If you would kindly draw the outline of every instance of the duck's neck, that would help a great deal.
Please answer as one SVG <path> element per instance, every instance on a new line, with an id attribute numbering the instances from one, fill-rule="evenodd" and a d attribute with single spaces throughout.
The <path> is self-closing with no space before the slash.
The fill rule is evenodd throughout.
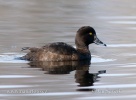
<path id="1" fill-rule="evenodd" d="M 79 52 L 86 53 L 90 53 L 89 48 L 89 46 L 87 45 L 81 44 L 83 45 L 76 44 L 76 48 Z"/>

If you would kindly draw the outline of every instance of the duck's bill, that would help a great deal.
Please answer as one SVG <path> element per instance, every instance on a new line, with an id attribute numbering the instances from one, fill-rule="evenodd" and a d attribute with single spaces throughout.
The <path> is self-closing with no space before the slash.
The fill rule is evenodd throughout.
<path id="1" fill-rule="evenodd" d="M 106 46 L 106 44 L 105 44 L 96 37 L 98 36 L 95 36 L 94 39 L 94 43 L 98 45 L 101 45 Z"/>

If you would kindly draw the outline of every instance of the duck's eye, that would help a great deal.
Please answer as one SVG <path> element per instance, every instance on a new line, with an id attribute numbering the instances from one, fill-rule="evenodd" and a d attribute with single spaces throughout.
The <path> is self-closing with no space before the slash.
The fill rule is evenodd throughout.
<path id="1" fill-rule="evenodd" d="M 89 34 L 92 35 L 91 31 Z"/>

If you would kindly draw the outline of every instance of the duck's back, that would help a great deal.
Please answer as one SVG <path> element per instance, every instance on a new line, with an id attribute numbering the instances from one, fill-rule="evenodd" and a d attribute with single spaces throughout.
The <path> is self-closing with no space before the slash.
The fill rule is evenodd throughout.
<path id="1" fill-rule="evenodd" d="M 56 43 L 51 43 L 44 46 L 41 48 L 44 49 L 47 53 L 49 51 L 53 53 L 61 54 L 66 55 L 70 55 L 76 52 L 77 52 L 75 48 L 74 49 L 71 45 L 61 42 L 54 42 Z"/>
<path id="2" fill-rule="evenodd" d="M 51 43 L 46 45 L 41 48 L 27 48 L 31 51 L 24 56 L 21 58 L 23 59 L 31 61 L 63 61 L 74 60 L 78 60 L 79 58 L 79 56 L 77 50 L 71 46 L 65 43 L 61 42 L 57 42 L 55 43 Z"/>

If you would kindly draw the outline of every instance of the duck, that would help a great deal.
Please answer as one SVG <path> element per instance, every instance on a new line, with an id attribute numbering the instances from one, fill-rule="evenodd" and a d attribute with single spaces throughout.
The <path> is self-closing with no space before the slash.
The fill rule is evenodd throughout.
<path id="1" fill-rule="evenodd" d="M 77 30 L 75 38 L 75 42 L 76 48 L 75 48 L 72 46 L 68 44 L 63 42 L 59 42 L 49 43 L 39 48 L 40 47 L 26 47 L 22 48 L 22 51 L 27 50 L 29 50 L 29 52 L 25 55 L 20 58 L 20 59 L 24 60 L 33 61 L 74 61 L 87 60 L 91 60 L 91 53 L 89 49 L 89 44 L 96 43 L 94 44 L 106 46 L 106 44 L 105 44 L 101 41 L 98 38 L 95 31 L 93 27 L 89 26 L 83 26 Z"/>

